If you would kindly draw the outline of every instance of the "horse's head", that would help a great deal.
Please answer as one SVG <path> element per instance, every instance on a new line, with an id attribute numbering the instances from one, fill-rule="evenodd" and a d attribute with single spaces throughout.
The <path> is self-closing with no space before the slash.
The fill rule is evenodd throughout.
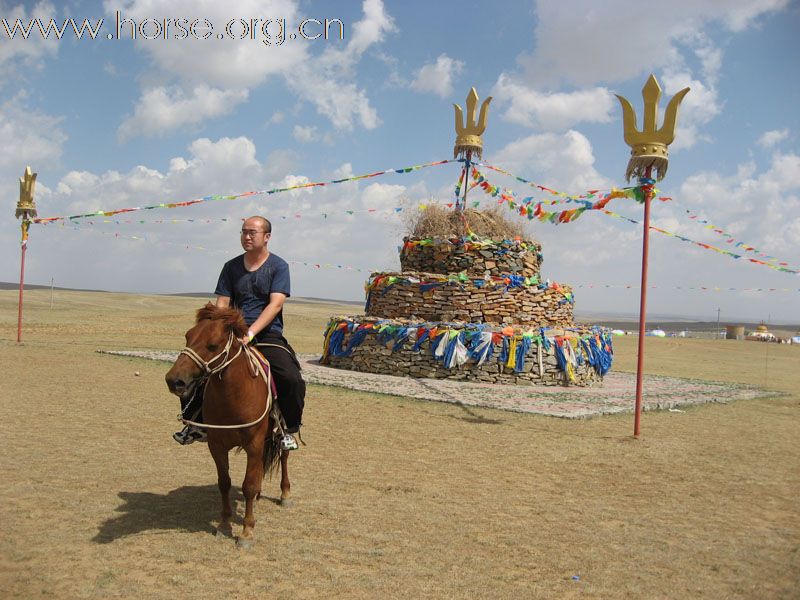
<path id="1" fill-rule="evenodd" d="M 198 382 L 209 373 L 210 369 L 225 362 L 227 354 L 226 348 L 230 350 L 231 342 L 246 335 L 247 327 L 239 310 L 230 308 L 219 308 L 210 303 L 197 311 L 196 324 L 185 335 L 186 345 L 176 361 L 165 377 L 170 392 L 182 398 L 188 398 L 193 392 Z"/>

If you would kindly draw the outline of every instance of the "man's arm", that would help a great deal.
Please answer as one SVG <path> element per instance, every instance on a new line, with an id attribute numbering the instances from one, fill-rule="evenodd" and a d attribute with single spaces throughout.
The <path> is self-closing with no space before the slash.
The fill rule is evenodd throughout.
<path id="1" fill-rule="evenodd" d="M 219 308 L 229 308 L 230 306 L 230 297 L 226 296 L 217 296 L 216 303 L 216 307 Z"/>
<path id="2" fill-rule="evenodd" d="M 274 292 L 269 295 L 269 302 L 257 319 L 250 325 L 249 329 L 255 336 L 269 325 L 280 311 L 287 297 L 284 293 Z"/>

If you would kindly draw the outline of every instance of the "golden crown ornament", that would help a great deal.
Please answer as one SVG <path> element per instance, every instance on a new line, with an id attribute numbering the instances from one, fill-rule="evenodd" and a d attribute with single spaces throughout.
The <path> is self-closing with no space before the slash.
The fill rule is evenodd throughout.
<path id="1" fill-rule="evenodd" d="M 641 178 L 646 177 L 650 169 L 650 177 L 660 181 L 666 175 L 668 164 L 668 147 L 674 140 L 678 108 L 685 95 L 691 90 L 687 87 L 677 92 L 670 100 L 666 108 L 662 128 L 656 129 L 658 105 L 661 94 L 661 89 L 654 75 L 651 74 L 642 90 L 644 102 L 643 127 L 641 131 L 637 130 L 635 110 L 629 101 L 620 95 L 616 95 L 622 105 L 623 113 L 624 140 L 632 149 L 626 172 L 626 178 L 629 182 L 632 177 Z"/>
<path id="2" fill-rule="evenodd" d="M 476 123 L 476 111 L 479 98 L 474 87 L 472 87 L 466 98 L 467 114 L 466 121 L 464 121 L 462 108 L 458 104 L 454 104 L 455 114 L 455 127 L 457 135 L 454 148 L 454 158 L 465 158 L 469 152 L 481 159 L 483 145 L 481 136 L 485 132 L 489 105 L 492 100 L 491 96 L 485 99 L 481 106 L 479 118 Z"/>

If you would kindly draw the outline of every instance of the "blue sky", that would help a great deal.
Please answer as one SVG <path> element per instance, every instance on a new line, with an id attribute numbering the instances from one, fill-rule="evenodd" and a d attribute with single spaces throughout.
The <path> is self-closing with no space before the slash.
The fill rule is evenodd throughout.
<path id="1" fill-rule="evenodd" d="M 692 88 L 682 105 L 667 178 L 658 186 L 673 201 L 653 205 L 653 224 L 705 243 L 730 248 L 725 239 L 687 218 L 688 208 L 740 240 L 798 268 L 800 264 L 800 79 L 798 75 L 800 7 L 784 0 L 677 1 L 673 3 L 577 0 L 566 2 L 298 2 L 294 0 L 220 2 L 128 2 L 0 3 L 0 19 L 105 20 L 99 39 L 9 37 L 0 26 L 0 132 L 0 187 L 9 206 L 0 229 L 1 281 L 18 279 L 19 229 L 13 215 L 19 179 L 28 163 L 39 174 L 36 197 L 41 217 L 190 200 L 211 194 L 232 194 L 343 177 L 451 158 L 454 138 L 452 102 L 463 104 L 470 86 L 493 99 L 484 140 L 484 160 L 523 177 L 568 193 L 623 185 L 629 150 L 622 140 L 621 111 L 613 93 L 628 97 L 641 115 L 641 89 L 649 73 L 656 74 L 664 90 L 662 105 L 681 87 Z M 144 292 L 212 291 L 222 262 L 238 252 L 237 219 L 257 212 L 273 218 L 272 250 L 292 262 L 294 295 L 360 300 L 369 269 L 398 270 L 397 248 L 406 227 L 394 208 L 412 211 L 421 203 L 450 201 L 459 167 L 450 165 L 304 191 L 204 203 L 188 208 L 134 213 L 126 218 L 148 222 L 71 226 L 33 225 L 25 269 L 30 283 Z M 725 318 L 799 322 L 800 277 L 714 253 L 657 233 L 651 233 L 649 312 L 654 313 Z M 577 312 L 637 312 L 641 228 L 598 213 L 588 213 L 571 225 L 527 224 L 530 236 L 544 243 L 543 276 L 575 286 Z M 290 40 L 267 47 L 261 40 L 105 39 L 115 28 L 116 11 L 130 20 L 207 19 L 219 32 L 230 19 L 283 18 L 292 32 L 303 19 L 340 19 L 345 39 Z M 532 189 L 494 172 L 489 181 L 525 197 Z M 639 220 L 642 208 L 621 198 L 609 206 L 614 211 Z M 196 219 L 195 223 L 152 223 L 158 219 Z M 469 196 L 492 203 L 476 188 Z M 702 286 L 725 291 L 688 290 Z"/>

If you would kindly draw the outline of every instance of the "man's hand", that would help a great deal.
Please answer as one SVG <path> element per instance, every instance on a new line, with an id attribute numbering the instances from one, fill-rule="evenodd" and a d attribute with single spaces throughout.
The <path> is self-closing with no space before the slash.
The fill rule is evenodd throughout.
<path id="1" fill-rule="evenodd" d="M 247 334 L 240 338 L 240 342 L 245 346 L 249 345 L 253 340 L 255 336 L 255 335 L 252 330 L 248 330 Z"/>

